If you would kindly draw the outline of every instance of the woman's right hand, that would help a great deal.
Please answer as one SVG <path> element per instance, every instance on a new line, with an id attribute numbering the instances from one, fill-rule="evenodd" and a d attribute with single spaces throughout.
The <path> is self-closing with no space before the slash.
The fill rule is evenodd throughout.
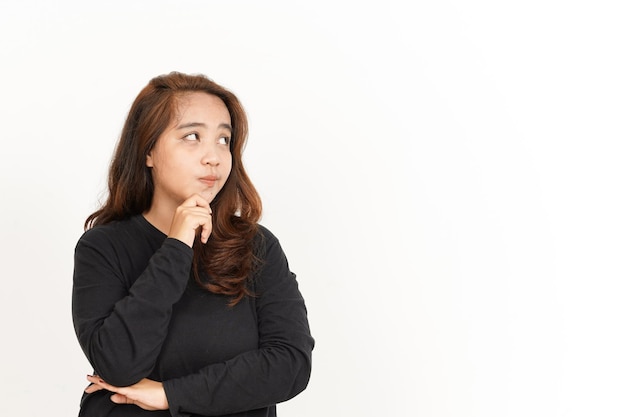
<path id="1" fill-rule="evenodd" d="M 192 248 L 196 235 L 196 231 L 201 228 L 200 240 L 203 244 L 207 242 L 212 231 L 212 211 L 208 201 L 196 194 L 194 194 L 186 200 L 176 209 L 169 232 L 168 237 L 178 239 Z"/>

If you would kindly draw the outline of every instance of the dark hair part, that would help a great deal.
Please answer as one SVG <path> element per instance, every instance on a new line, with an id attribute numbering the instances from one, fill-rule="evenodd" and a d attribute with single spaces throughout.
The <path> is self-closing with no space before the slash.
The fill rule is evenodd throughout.
<path id="1" fill-rule="evenodd" d="M 207 244 L 194 243 L 194 253 L 193 270 L 196 281 L 209 291 L 231 297 L 230 305 L 236 305 L 245 295 L 252 295 L 246 284 L 258 266 L 254 243 L 262 208 L 261 201 L 243 166 L 242 155 L 248 135 L 247 116 L 241 104 L 234 94 L 203 75 L 190 75 L 176 72 L 153 78 L 140 92 L 131 107 L 110 165 L 108 181 L 108 195 L 106 203 L 86 219 L 85 229 L 146 212 L 150 208 L 154 191 L 154 186 L 151 171 L 146 165 L 146 158 L 161 135 L 175 118 L 178 110 L 178 100 L 188 92 L 203 92 L 216 96 L 224 102 L 230 114 L 233 131 L 230 146 L 232 158 L 232 167 L 229 177 L 221 190 L 211 203 L 213 223 L 212 233 Z M 202 279 L 201 271 L 208 273 L 208 279 Z"/>

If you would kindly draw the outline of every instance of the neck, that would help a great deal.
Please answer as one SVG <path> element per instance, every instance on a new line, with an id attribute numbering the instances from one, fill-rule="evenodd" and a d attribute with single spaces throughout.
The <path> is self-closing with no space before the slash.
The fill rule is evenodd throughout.
<path id="1" fill-rule="evenodd" d="M 156 204 L 155 204 L 154 199 L 151 207 L 147 211 L 143 213 L 144 218 L 155 227 L 164 234 L 169 235 L 171 225 L 175 212 L 175 208 L 171 208 Z"/>

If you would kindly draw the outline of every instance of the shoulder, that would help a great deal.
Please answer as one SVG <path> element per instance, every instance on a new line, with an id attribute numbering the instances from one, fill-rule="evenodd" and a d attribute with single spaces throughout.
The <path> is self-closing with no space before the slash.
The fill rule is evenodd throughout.
<path id="1" fill-rule="evenodd" d="M 93 246 L 98 247 L 115 246 L 116 242 L 124 241 L 127 237 L 133 235 L 133 223 L 130 218 L 125 220 L 115 221 L 102 225 L 95 226 L 85 231 L 78 241 L 77 247 L 86 246 L 90 247 Z"/>
<path id="2" fill-rule="evenodd" d="M 257 236 L 264 240 L 269 241 L 277 242 L 278 238 L 265 226 L 261 224 L 257 224 L 258 232 L 257 231 Z"/>
<path id="3" fill-rule="evenodd" d="M 122 260 L 134 263 L 133 258 L 138 259 L 149 257 L 162 245 L 167 236 L 160 232 L 146 221 L 143 216 L 139 215 L 93 227 L 85 232 L 78 241 L 75 250 L 77 256 L 84 254 L 92 254 L 112 259 Z"/>
<path id="4" fill-rule="evenodd" d="M 294 302 L 300 303 L 302 298 L 299 292 L 295 273 L 291 269 L 286 255 L 278 238 L 266 227 L 259 225 L 257 236 L 261 239 L 261 249 L 258 257 L 260 261 L 259 268 L 256 272 L 254 281 L 257 307 L 262 310 L 264 306 L 272 305 L 274 303 L 284 307 Z"/>
<path id="5" fill-rule="evenodd" d="M 260 277 L 269 277 L 287 276 L 292 275 L 289 269 L 288 261 L 285 253 L 277 236 L 265 226 L 259 224 L 257 235 L 257 256 L 261 262 Z"/>
<path id="6" fill-rule="evenodd" d="M 93 272 L 101 272 L 106 271 L 106 276 L 115 276 L 122 281 L 124 275 L 120 263 L 120 251 L 124 243 L 124 230 L 128 221 L 116 221 L 101 225 L 97 225 L 85 231 L 79 239 L 75 247 L 74 256 L 74 277 L 75 283 L 83 282 L 100 275 Z"/>
<path id="7" fill-rule="evenodd" d="M 129 220 L 114 221 L 103 225 L 97 225 L 85 231 L 76 244 L 74 253 L 75 269 L 81 270 L 85 268 L 91 269 L 103 267 L 115 270 L 119 272 L 119 266 L 125 250 L 130 241 L 129 236 L 133 234 L 132 222 Z"/>
<path id="8" fill-rule="evenodd" d="M 268 257 L 272 252 L 276 252 L 283 253 L 282 248 L 279 240 L 276 235 L 265 226 L 257 224 L 258 229 L 256 237 L 256 246 L 257 250 L 261 255 L 264 258 Z"/>

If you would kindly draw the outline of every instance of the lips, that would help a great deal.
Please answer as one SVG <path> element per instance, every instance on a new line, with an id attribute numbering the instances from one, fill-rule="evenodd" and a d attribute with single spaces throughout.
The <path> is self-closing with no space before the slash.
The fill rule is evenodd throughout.
<path id="1" fill-rule="evenodd" d="M 213 187 L 217 181 L 218 177 L 213 175 L 211 175 L 209 176 L 201 177 L 199 180 L 203 183 L 209 187 Z"/>

